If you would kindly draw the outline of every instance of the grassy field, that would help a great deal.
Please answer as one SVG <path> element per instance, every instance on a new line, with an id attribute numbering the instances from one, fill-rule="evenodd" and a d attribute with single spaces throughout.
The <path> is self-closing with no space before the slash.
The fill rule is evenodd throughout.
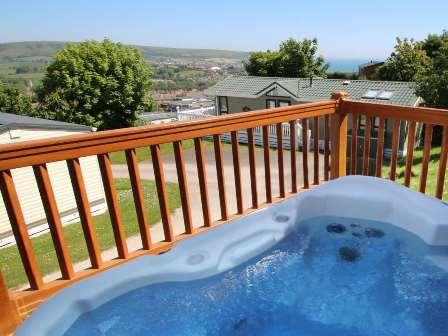
<path id="1" fill-rule="evenodd" d="M 431 151 L 430 159 L 428 171 L 426 194 L 434 197 L 436 188 L 439 160 L 441 149 L 440 147 L 434 147 Z M 423 154 L 423 149 L 419 149 L 414 151 L 413 165 L 411 177 L 411 183 L 410 187 L 415 190 L 419 190 L 419 185 L 422 166 Z M 405 169 L 405 159 L 403 158 L 399 160 L 397 167 L 397 177 L 396 182 L 402 185 L 404 181 Z M 443 199 L 448 201 L 448 178 L 446 178 Z M 390 168 L 391 167 L 387 166 L 383 168 L 383 177 L 389 177 Z"/>
<path id="2" fill-rule="evenodd" d="M 124 151 L 110 153 L 110 157 L 112 164 L 126 164 L 126 157 Z M 137 160 L 140 162 L 142 161 L 146 161 L 150 160 L 150 149 L 145 147 L 141 147 L 136 149 Z M 160 148 L 162 156 L 165 155 L 171 155 L 173 152 L 173 146 L 171 143 L 161 144 Z M 185 150 L 189 149 L 194 147 L 194 140 L 187 140 L 182 142 L 183 148 Z"/>
<path id="3" fill-rule="evenodd" d="M 127 237 L 137 234 L 139 230 L 135 210 L 130 183 L 128 179 L 115 179 L 120 205 L 121 213 Z M 23 268 L 16 245 L 0 250 L 0 268 L 10 288 L 16 287 L 27 282 L 26 275 Z M 47 233 L 32 239 L 32 245 L 37 256 L 38 262 L 41 272 L 45 275 L 59 270 L 58 264 L 50 233 Z M 78 262 L 88 259 L 88 255 L 80 222 L 64 226 L 64 233 L 73 262 Z M 97 235 L 102 250 L 107 250 L 115 245 L 109 214 L 108 212 L 94 217 L 94 222 Z M 160 213 L 157 198 L 155 183 L 152 181 L 142 180 L 145 197 L 145 202 L 149 223 L 154 224 L 160 220 Z M 180 206 L 180 199 L 177 184 L 166 183 L 170 210 L 172 211 Z"/>
<path id="4" fill-rule="evenodd" d="M 110 153 L 110 157 L 112 164 L 126 164 L 126 157 L 123 151 L 116 152 Z M 137 159 L 139 162 L 143 161 L 147 161 L 151 159 L 150 152 L 149 148 L 143 147 L 136 149 Z M 170 143 L 160 145 L 161 151 L 162 156 L 169 155 L 173 155 L 173 145 Z M 194 141 L 189 139 L 189 140 L 182 141 L 183 149 L 185 150 L 189 150 L 194 148 Z M 203 140 L 204 147 L 213 147 L 213 141 Z M 223 149 L 227 149 L 231 147 L 231 145 L 227 143 L 222 142 Z M 247 145 L 241 144 L 239 145 L 240 150 L 247 150 Z M 257 147 L 257 150 L 262 150 L 261 148 Z"/>

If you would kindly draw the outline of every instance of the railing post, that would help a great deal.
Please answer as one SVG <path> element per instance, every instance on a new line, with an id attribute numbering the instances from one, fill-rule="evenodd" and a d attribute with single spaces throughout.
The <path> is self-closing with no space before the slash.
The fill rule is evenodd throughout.
<path id="1" fill-rule="evenodd" d="M 20 324 L 21 320 L 17 309 L 14 303 L 10 297 L 8 288 L 0 270 L 0 335 L 8 335 L 14 331 L 16 327 Z"/>
<path id="2" fill-rule="evenodd" d="M 348 120 L 346 111 L 342 111 L 341 106 L 342 100 L 348 97 L 348 93 L 341 91 L 332 93 L 331 98 L 337 101 L 336 113 L 331 115 L 331 131 L 330 129 L 331 137 L 331 180 L 346 175 L 347 140 L 347 134 Z"/>

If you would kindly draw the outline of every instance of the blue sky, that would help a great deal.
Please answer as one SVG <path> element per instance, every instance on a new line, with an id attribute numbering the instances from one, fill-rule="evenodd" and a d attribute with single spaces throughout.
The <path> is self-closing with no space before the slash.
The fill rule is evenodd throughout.
<path id="1" fill-rule="evenodd" d="M 384 58 L 392 51 L 396 36 L 423 39 L 429 32 L 438 33 L 448 28 L 448 1 L 444 0 L 393 0 L 361 1 L 357 0 L 335 1 L 314 0 L 310 1 L 293 0 L 279 1 L 246 1 L 240 0 L 200 1 L 160 0 L 156 1 L 122 0 L 74 0 L 70 1 L 58 0 L 1 0 L 0 5 L 0 42 L 43 40 L 64 40 L 77 41 L 87 39 L 101 39 L 105 37 L 124 43 L 176 47 L 233 49 L 238 50 L 256 50 L 275 49 L 280 41 L 289 38 L 318 37 L 321 53 L 328 58 Z"/>

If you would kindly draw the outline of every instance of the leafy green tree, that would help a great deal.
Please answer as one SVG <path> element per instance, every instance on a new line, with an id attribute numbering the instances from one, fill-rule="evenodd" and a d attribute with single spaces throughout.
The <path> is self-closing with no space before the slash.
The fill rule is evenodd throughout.
<path id="1" fill-rule="evenodd" d="M 441 35 L 435 34 L 430 34 L 422 43 L 422 47 L 430 58 L 433 58 L 437 56 L 441 48 L 448 43 L 448 31 L 443 31 Z"/>
<path id="2" fill-rule="evenodd" d="M 22 115 L 31 115 L 33 110 L 30 97 L 25 95 L 21 94 L 19 90 L 15 88 L 4 83 L 0 82 L 0 112 Z"/>
<path id="3" fill-rule="evenodd" d="M 151 110 L 153 105 L 152 99 L 146 94 L 151 86 L 152 71 L 136 48 L 128 47 L 105 39 L 101 42 L 91 41 L 66 45 L 62 51 L 58 52 L 47 68 L 41 86 L 36 93 L 40 102 L 39 114 L 46 118 L 88 125 L 104 129 L 127 127 L 134 125 L 138 122 L 138 113 L 144 110 Z"/>
<path id="4" fill-rule="evenodd" d="M 282 76 L 279 74 L 283 73 L 279 52 L 267 50 L 266 52 L 254 52 L 250 53 L 248 61 L 245 61 L 244 64 L 245 69 L 248 74 L 254 76 L 266 76 L 271 77 Z"/>
<path id="5" fill-rule="evenodd" d="M 397 42 L 395 46 L 395 50 L 386 61 L 385 64 L 378 69 L 376 77 L 381 80 L 396 81 L 415 81 L 418 76 L 425 72 L 429 64 L 430 60 L 423 48 L 422 44 L 410 39 L 403 39 L 397 38 Z"/>
<path id="6" fill-rule="evenodd" d="M 417 80 L 417 87 L 416 94 L 422 97 L 426 106 L 441 108 L 448 108 L 448 39 L 443 42 L 443 43 L 433 55 L 435 55 L 431 59 L 430 65 L 423 74 L 420 75 Z"/>
<path id="7" fill-rule="evenodd" d="M 249 59 L 244 64 L 246 71 L 249 75 L 258 76 L 291 77 L 325 76 L 328 66 L 323 57 L 317 56 L 318 46 L 317 39 L 305 39 L 302 41 L 290 38 L 280 44 L 278 51 L 272 51 L 268 50 L 265 52 L 260 51 L 250 53 Z"/>
<path id="8" fill-rule="evenodd" d="M 304 39 L 302 42 L 291 38 L 281 43 L 279 50 L 283 73 L 281 77 L 301 77 L 320 76 L 324 76 L 328 68 L 328 64 L 326 64 L 324 58 L 321 56 L 317 56 L 318 48 L 318 43 L 317 39 Z"/>

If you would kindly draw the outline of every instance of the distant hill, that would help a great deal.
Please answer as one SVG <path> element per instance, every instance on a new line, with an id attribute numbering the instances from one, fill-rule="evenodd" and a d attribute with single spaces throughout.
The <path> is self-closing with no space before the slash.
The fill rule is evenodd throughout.
<path id="1" fill-rule="evenodd" d="M 41 60 L 50 58 L 57 52 L 63 48 L 68 42 L 46 41 L 34 41 L 30 42 L 0 43 L 0 62 L 6 62 L 28 60 L 34 59 Z M 232 59 L 241 60 L 247 57 L 247 52 L 225 50 L 209 49 L 197 49 L 173 48 L 146 46 L 136 46 L 139 50 L 140 49 L 144 57 L 148 59 L 155 57 L 182 58 L 213 59 Z"/>
<path id="2" fill-rule="evenodd" d="M 0 63 L 21 62 L 44 62 L 50 59 L 53 55 L 64 47 L 69 42 L 53 41 L 32 41 L 30 42 L 22 42 L 0 43 Z M 134 45 L 140 50 L 146 59 L 150 59 L 160 57 L 194 59 L 221 59 L 242 60 L 248 57 L 249 52 L 212 49 L 196 49 L 144 46 Z M 330 71 L 352 72 L 357 71 L 358 65 L 369 61 L 366 59 L 334 59 L 330 58 L 326 60 L 330 63 Z"/>

